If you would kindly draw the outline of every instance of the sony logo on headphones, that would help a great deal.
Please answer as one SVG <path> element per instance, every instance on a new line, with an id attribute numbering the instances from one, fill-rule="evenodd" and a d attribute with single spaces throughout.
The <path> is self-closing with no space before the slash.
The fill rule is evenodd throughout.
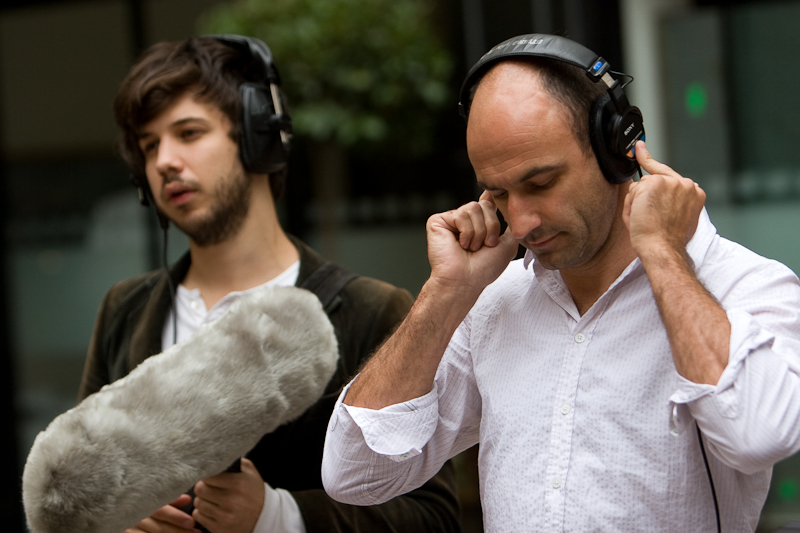
<path id="1" fill-rule="evenodd" d="M 634 127 L 635 124 L 631 123 L 624 131 L 624 135 L 627 136 Z"/>

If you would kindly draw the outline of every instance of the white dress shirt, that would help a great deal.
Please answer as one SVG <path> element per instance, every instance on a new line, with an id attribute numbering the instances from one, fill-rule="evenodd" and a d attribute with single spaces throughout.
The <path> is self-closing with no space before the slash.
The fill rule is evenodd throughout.
<path id="1" fill-rule="evenodd" d="M 201 325 L 217 320 L 224 315 L 235 301 L 243 296 L 272 287 L 295 286 L 299 272 L 299 260 L 276 277 L 263 284 L 244 291 L 236 291 L 228 293 L 208 310 L 198 288 L 190 290 L 181 285 L 176 289 L 175 305 L 178 310 L 177 330 L 173 330 L 174 314 L 171 308 L 162 333 L 162 350 L 165 350 L 174 344 L 174 336 L 177 331 L 177 342 L 183 342 L 193 335 Z M 252 533 L 306 533 L 305 525 L 299 508 L 291 493 L 283 489 L 274 489 L 265 482 L 265 495 L 261 513 Z"/>
<path id="2" fill-rule="evenodd" d="M 479 442 L 479 469 L 485 529 L 490 532 L 555 531 L 714 531 L 716 526 L 711 490 L 699 446 L 695 420 L 703 432 L 724 531 L 754 531 L 768 490 L 772 464 L 800 449 L 800 287 L 796 276 L 786 267 L 718 236 L 704 209 L 697 230 L 687 247 L 699 278 L 727 312 L 731 327 L 729 363 L 716 386 L 695 384 L 678 375 L 649 281 L 640 260 L 633 261 L 592 308 L 581 317 L 560 274 L 531 263 L 531 257 L 512 262 L 499 279 L 485 290 L 451 340 L 439 366 L 432 391 L 425 396 L 377 411 L 343 405 L 344 390 L 329 425 L 323 463 L 323 483 L 333 499 L 360 505 L 375 504 L 422 485 L 449 458 Z"/>

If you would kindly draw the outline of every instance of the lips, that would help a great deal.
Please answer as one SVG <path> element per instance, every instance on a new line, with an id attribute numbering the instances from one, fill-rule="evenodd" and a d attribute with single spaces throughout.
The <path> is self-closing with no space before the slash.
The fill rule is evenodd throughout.
<path id="1" fill-rule="evenodd" d="M 181 181 L 172 181 L 164 185 L 161 192 L 163 200 L 176 206 L 184 204 L 190 201 L 197 189 L 186 183 Z"/>
<path id="2" fill-rule="evenodd" d="M 524 246 L 529 249 L 534 250 L 545 248 L 547 246 L 559 235 L 557 233 L 548 237 L 540 238 L 534 241 L 528 240 L 524 241 Z"/>

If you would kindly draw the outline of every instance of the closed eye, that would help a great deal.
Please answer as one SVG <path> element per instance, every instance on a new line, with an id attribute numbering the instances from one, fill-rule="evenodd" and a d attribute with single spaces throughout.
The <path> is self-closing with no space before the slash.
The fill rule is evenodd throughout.
<path id="1" fill-rule="evenodd" d="M 140 148 L 145 155 L 151 153 L 157 149 L 160 141 L 153 139 L 155 140 L 140 141 Z"/>
<path id="2" fill-rule="evenodd" d="M 197 138 L 203 133 L 201 129 L 188 128 L 181 131 L 180 134 L 181 139 L 185 141 L 189 141 Z"/>

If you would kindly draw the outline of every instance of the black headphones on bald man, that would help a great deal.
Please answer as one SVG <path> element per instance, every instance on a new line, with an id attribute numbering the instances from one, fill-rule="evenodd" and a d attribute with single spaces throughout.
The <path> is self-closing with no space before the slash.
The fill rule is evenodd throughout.
<path id="1" fill-rule="evenodd" d="M 253 62 L 261 67 L 262 81 L 242 83 L 237 89 L 242 100 L 241 131 L 239 142 L 239 154 L 244 169 L 248 172 L 263 174 L 281 171 L 287 166 L 292 132 L 291 119 L 286 109 L 280 90 L 280 78 L 269 47 L 260 39 L 245 36 L 225 34 L 227 35 L 207 35 L 202 37 L 215 39 L 228 46 L 235 48 L 250 57 Z M 132 181 L 139 190 L 140 200 L 144 205 L 148 205 L 149 188 L 145 177 L 132 176 Z"/>
<path id="2" fill-rule="evenodd" d="M 589 137 L 601 170 L 608 181 L 619 185 L 631 179 L 639 167 L 632 155 L 635 142 L 645 137 L 642 114 L 638 108 L 630 105 L 624 91 L 624 84 L 612 77 L 608 62 L 587 48 L 565 37 L 543 34 L 528 34 L 509 39 L 492 48 L 470 69 L 460 90 L 459 112 L 467 121 L 469 110 L 465 102 L 469 101 L 471 90 L 490 67 L 503 60 L 528 56 L 555 59 L 583 69 L 594 83 L 605 83 L 607 91 L 593 102 L 589 117 Z M 630 78 L 627 74 L 613 73 Z"/>

